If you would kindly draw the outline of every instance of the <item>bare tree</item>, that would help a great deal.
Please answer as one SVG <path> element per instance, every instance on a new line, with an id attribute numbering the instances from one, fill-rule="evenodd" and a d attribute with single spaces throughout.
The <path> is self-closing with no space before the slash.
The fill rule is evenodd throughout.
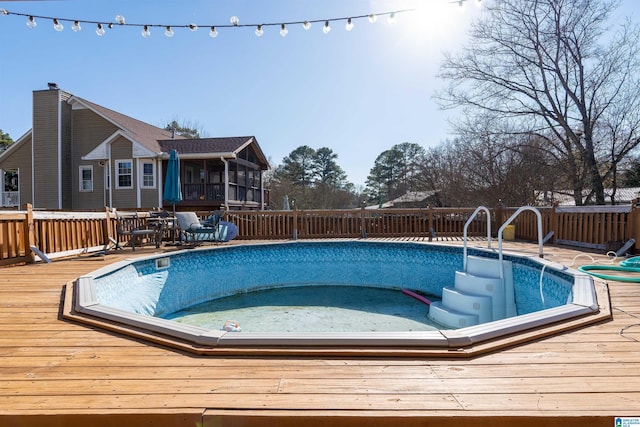
<path id="1" fill-rule="evenodd" d="M 637 26 L 628 21 L 621 25 L 611 25 L 610 19 L 619 2 L 595 0 L 502 0 L 487 4 L 485 17 L 474 24 L 467 47 L 458 55 L 447 54 L 441 68 L 440 76 L 449 82 L 448 88 L 437 96 L 444 108 L 463 107 L 465 115 L 485 115 L 496 133 L 508 128 L 515 134 L 534 135 L 546 141 L 546 149 L 551 152 L 563 163 L 570 180 L 576 203 L 582 204 L 584 190 L 592 191 L 597 204 L 604 204 L 604 182 L 615 173 L 617 163 L 640 143 L 637 125 L 632 125 L 619 115 L 620 110 L 636 116 L 638 111 L 639 32 Z M 465 121 L 458 123 L 459 131 L 465 131 Z M 615 128 L 619 131 L 616 136 L 610 131 Z"/>

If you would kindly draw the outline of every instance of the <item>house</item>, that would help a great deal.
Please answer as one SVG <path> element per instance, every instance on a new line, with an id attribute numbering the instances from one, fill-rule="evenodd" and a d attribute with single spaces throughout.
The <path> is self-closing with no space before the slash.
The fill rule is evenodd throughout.
<path id="1" fill-rule="evenodd" d="M 434 202 L 435 191 L 410 191 L 397 198 L 379 204 L 367 206 L 366 209 L 402 208 L 416 208 L 427 207 L 429 204 Z"/>
<path id="2" fill-rule="evenodd" d="M 542 206 L 547 206 L 555 203 L 560 206 L 575 206 L 575 201 L 572 190 L 565 190 L 549 191 L 535 190 L 536 204 Z M 640 187 L 628 187 L 626 188 L 617 188 L 615 195 L 615 204 L 629 204 L 640 197 Z M 584 205 L 590 205 L 594 204 L 594 195 L 585 190 L 582 197 Z M 611 204 L 611 196 L 614 191 L 610 188 L 605 188 L 605 204 Z"/>
<path id="3" fill-rule="evenodd" d="M 187 139 L 99 105 L 59 89 L 56 84 L 50 83 L 48 89 L 33 91 L 33 127 L 0 155 L 1 207 L 15 207 L 30 203 L 36 208 L 54 210 L 101 210 L 105 207 L 123 209 L 151 209 L 168 205 L 163 200 L 164 178 L 170 151 L 176 149 L 180 157 L 183 201 L 176 204 L 177 210 L 214 210 L 222 208 L 252 210 L 263 209 L 267 201 L 263 183 L 263 174 L 270 166 L 255 136 Z"/>

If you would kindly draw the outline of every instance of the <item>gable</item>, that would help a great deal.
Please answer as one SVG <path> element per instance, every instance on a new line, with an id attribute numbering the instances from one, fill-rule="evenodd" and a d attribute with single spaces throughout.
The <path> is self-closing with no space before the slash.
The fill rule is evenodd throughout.
<path id="1" fill-rule="evenodd" d="M 21 151 L 26 144 L 25 150 L 26 149 L 30 150 L 32 137 L 32 130 L 29 130 L 11 145 L 4 151 L 0 155 L 0 168 L 2 168 L 3 163 L 13 156 L 16 152 Z"/>
<path id="2" fill-rule="evenodd" d="M 154 152 L 133 139 L 122 130 L 118 130 L 102 142 L 94 149 L 82 157 L 82 160 L 105 160 L 109 159 L 110 149 L 110 145 L 122 138 L 128 140 L 132 145 L 132 154 L 133 158 L 153 158 L 158 157 L 159 153 Z"/>

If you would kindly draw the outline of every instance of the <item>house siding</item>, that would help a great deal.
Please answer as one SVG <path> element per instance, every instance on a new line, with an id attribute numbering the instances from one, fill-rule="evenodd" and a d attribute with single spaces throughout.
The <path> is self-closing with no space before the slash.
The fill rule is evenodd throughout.
<path id="1" fill-rule="evenodd" d="M 143 162 L 152 162 L 154 166 L 155 176 L 155 188 L 141 188 L 140 192 L 141 200 L 141 208 L 151 209 L 159 207 L 160 203 L 158 197 L 160 185 L 159 167 L 158 162 L 154 159 L 148 158 L 146 159 L 140 159 L 140 163 L 135 165 L 138 167 L 138 173 L 137 179 L 140 186 L 142 185 L 142 181 L 143 179 L 141 170 Z"/>
<path id="2" fill-rule="evenodd" d="M 34 165 L 33 186 L 35 190 L 33 202 L 35 208 L 51 208 L 55 209 L 60 207 L 59 196 L 59 174 L 58 161 L 60 153 L 58 144 L 59 126 L 58 112 L 59 108 L 59 91 L 55 90 L 33 91 L 33 155 Z"/>
<path id="3" fill-rule="evenodd" d="M 147 209 L 157 208 L 159 204 L 158 199 L 158 195 L 157 190 L 151 189 L 141 189 L 141 207 Z"/>
<path id="4" fill-rule="evenodd" d="M 73 168 L 72 157 L 72 138 L 71 115 L 71 106 L 66 102 L 72 95 L 64 91 L 60 91 L 60 101 L 59 105 L 61 116 L 61 126 L 60 130 L 61 142 L 61 168 L 60 172 L 62 177 L 61 185 L 62 197 L 62 208 L 66 210 L 72 209 L 73 196 L 72 173 Z"/>
<path id="5" fill-rule="evenodd" d="M 2 161 L 0 161 L 0 169 L 4 170 L 13 169 L 19 169 L 19 187 L 20 203 L 23 207 L 27 203 L 32 203 L 33 199 L 32 194 L 32 184 L 31 152 L 32 142 L 30 137 L 20 142 L 18 146 L 12 148 L 9 152 L 5 152 Z"/>
<path id="6" fill-rule="evenodd" d="M 135 159 L 133 159 L 132 143 L 124 138 L 119 138 L 111 144 L 111 172 L 113 187 L 113 207 L 120 208 L 137 208 L 137 171 Z M 129 189 L 121 189 L 117 188 L 116 160 L 126 160 L 128 159 L 132 160 L 132 178 L 133 188 Z"/>
<path id="7" fill-rule="evenodd" d="M 73 144 L 71 174 L 71 178 L 74 210 L 99 210 L 109 203 L 108 194 L 105 190 L 105 166 L 96 161 L 82 160 L 82 157 L 90 152 L 111 135 L 118 130 L 116 126 L 88 109 L 72 110 L 71 118 L 72 122 Z M 79 168 L 84 165 L 93 165 L 93 192 L 79 192 Z"/>

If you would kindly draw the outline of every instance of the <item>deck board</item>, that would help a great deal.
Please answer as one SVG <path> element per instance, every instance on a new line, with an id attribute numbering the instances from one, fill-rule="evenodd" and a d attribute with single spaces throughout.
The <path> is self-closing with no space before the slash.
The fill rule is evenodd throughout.
<path id="1" fill-rule="evenodd" d="M 470 358 L 387 357 L 239 356 L 197 356 L 60 318 L 60 305 L 64 285 L 78 276 L 134 254 L 128 251 L 100 258 L 85 257 L 0 269 L 0 425 L 68 425 L 117 426 L 143 422 L 153 426 L 178 425 L 271 426 L 427 425 L 529 425 L 539 427 L 549 425 L 613 425 L 613 416 L 640 416 L 640 293 L 636 284 L 609 281 L 612 320 Z M 578 252 L 566 248 L 544 247 L 551 260 L 570 264 Z M 513 242 L 513 248 L 535 254 L 536 246 Z M 592 263 L 587 257 L 579 257 L 579 263 Z M 607 257 L 590 254 L 600 261 Z M 135 254 L 151 253 L 148 248 Z"/>

